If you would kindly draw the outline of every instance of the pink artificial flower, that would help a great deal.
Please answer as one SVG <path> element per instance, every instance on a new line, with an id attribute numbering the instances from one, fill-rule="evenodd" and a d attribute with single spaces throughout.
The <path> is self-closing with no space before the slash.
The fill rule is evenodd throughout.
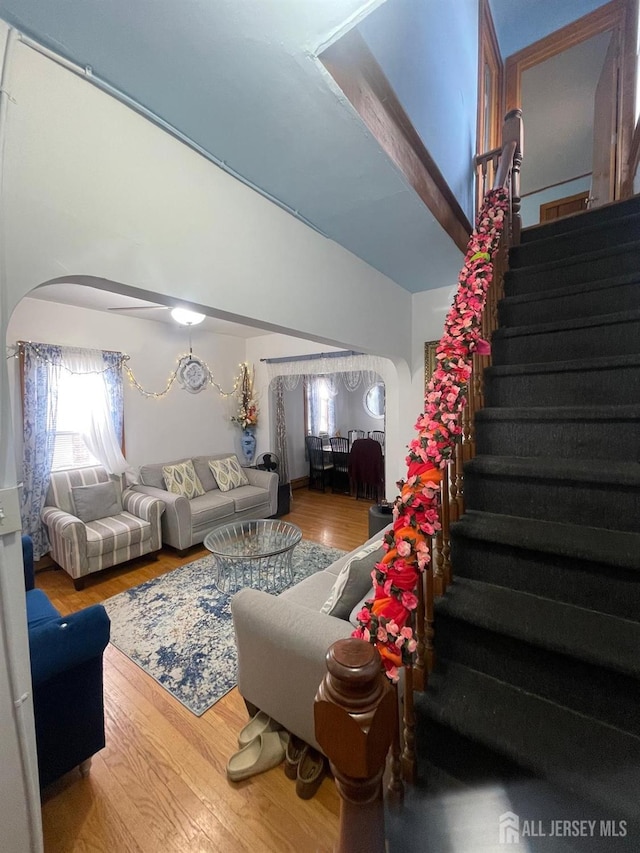
<path id="1" fill-rule="evenodd" d="M 408 611 L 413 610 L 417 607 L 418 601 L 417 597 L 412 593 L 405 590 L 402 594 L 401 599 L 402 604 Z"/>
<path id="2" fill-rule="evenodd" d="M 394 666 L 385 667 L 385 674 L 393 683 L 397 683 L 399 679 L 399 675 L 398 668 Z"/>
<path id="3" fill-rule="evenodd" d="M 399 556 L 404 557 L 408 557 L 411 553 L 411 544 L 405 540 L 401 540 L 396 543 L 396 548 Z"/>
<path id="4" fill-rule="evenodd" d="M 369 624 L 371 619 L 371 613 L 370 608 L 364 607 L 357 613 L 356 617 L 358 622 L 362 623 L 365 625 Z"/>

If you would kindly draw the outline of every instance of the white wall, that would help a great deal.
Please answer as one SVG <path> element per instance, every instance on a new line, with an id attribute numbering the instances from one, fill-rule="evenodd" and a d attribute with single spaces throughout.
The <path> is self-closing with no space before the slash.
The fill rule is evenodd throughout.
<path id="1" fill-rule="evenodd" d="M 131 356 L 128 365 L 143 389 L 155 392 L 162 391 L 180 356 L 189 352 L 188 335 L 185 327 L 25 298 L 14 311 L 7 331 L 7 344 L 20 340 L 121 351 Z M 239 453 L 239 430 L 230 421 L 230 404 L 214 389 L 209 387 L 197 394 L 188 393 L 175 382 L 167 395 L 161 399 L 145 398 L 124 376 L 124 405 L 126 456 L 133 468 L 149 462 L 171 461 L 182 457 L 231 450 Z M 209 333 L 195 328 L 192 334 L 193 352 L 208 364 L 216 382 L 229 392 L 245 354 L 245 339 Z M 13 392 L 15 422 L 20 423 L 20 394 Z M 12 361 L 14 382 L 17 376 L 18 359 Z M 19 469 L 21 453 L 17 446 Z"/>
<path id="2" fill-rule="evenodd" d="M 457 287 L 457 283 L 438 289 L 413 295 L 412 328 L 412 389 L 410 406 L 413 416 L 412 429 L 418 415 L 424 411 L 424 390 L 425 386 L 424 363 L 424 344 L 429 341 L 439 340 L 443 332 L 445 318 L 451 306 Z M 407 442 L 414 436 L 407 437 Z"/>
<path id="3" fill-rule="evenodd" d="M 385 430 L 385 419 L 377 419 L 368 414 L 364 406 L 364 397 L 370 386 L 362 385 L 352 392 L 348 392 L 342 385 L 340 396 L 343 403 L 343 420 L 340 426 L 341 434 L 346 437 L 349 430 L 354 429 L 364 430 L 366 436 L 370 430 Z"/>
<path id="4" fill-rule="evenodd" d="M 5 83 L 9 91 L 3 181 L 3 203 L 10 214 L 4 223 L 8 301 L 10 310 L 32 287 L 60 276 L 93 276 L 113 283 L 107 287 L 145 296 L 155 293 L 182 298 L 228 319 L 246 319 L 274 331 L 293 332 L 329 344 L 342 345 L 347 341 L 368 352 L 377 344 L 388 357 L 409 359 L 409 343 L 401 332 L 410 306 L 410 294 L 337 244 L 316 233 L 108 95 L 18 41 Z"/>

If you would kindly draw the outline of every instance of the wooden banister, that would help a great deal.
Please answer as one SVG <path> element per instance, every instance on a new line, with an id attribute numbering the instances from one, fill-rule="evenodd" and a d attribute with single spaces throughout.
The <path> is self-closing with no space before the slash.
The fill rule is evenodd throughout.
<path id="1" fill-rule="evenodd" d="M 434 635 L 434 597 L 445 594 L 452 579 L 449 526 L 464 513 L 463 465 L 475 455 L 474 415 L 484 404 L 484 370 L 491 364 L 486 344 L 497 327 L 498 303 L 502 296 L 509 247 L 520 242 L 520 169 L 523 151 L 521 110 L 515 108 L 505 117 L 503 146 L 476 158 L 480 186 L 486 188 L 490 176 L 492 190 L 476 232 L 470 240 L 461 287 L 472 264 L 476 274 L 484 276 L 484 305 L 476 337 L 469 338 L 468 349 L 460 358 L 471 364 L 471 373 L 458 399 L 457 428 L 450 433 L 458 439 L 449 443 L 442 458 L 439 498 L 435 498 L 439 519 L 433 536 L 426 539 L 427 553 L 415 592 L 417 607 L 410 613 L 416 650 L 414 664 L 405 667 L 401 715 L 397 695 L 381 672 L 381 658 L 370 643 L 362 639 L 342 640 L 332 646 L 327 656 L 328 673 L 318 691 L 315 707 L 315 736 L 331 763 L 342 800 L 339 853 L 350 853 L 363 849 L 383 852 L 384 818 L 382 807 L 382 777 L 386 756 L 391 746 L 389 791 L 396 800 L 402 799 L 403 782 L 413 783 L 416 777 L 414 690 L 425 690 L 435 662 Z M 490 243 L 486 244 L 488 222 L 494 222 Z M 497 203 L 505 218 L 495 215 Z M 489 248 L 478 251 L 478 241 Z"/>
<path id="2" fill-rule="evenodd" d="M 520 207 L 521 202 L 520 191 L 520 171 L 523 155 L 523 126 L 522 111 L 516 107 L 507 113 L 504 120 L 502 135 L 502 146 L 476 156 L 477 203 L 479 207 L 488 189 L 505 188 L 510 194 L 510 226 L 509 245 L 518 245 L 520 241 L 521 226 Z"/>

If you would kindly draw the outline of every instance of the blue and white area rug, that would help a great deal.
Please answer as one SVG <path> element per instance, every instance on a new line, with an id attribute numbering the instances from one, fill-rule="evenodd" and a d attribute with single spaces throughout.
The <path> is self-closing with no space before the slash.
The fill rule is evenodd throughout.
<path id="1" fill-rule="evenodd" d="M 214 556 L 207 556 L 115 596 L 103 602 L 111 621 L 111 643 L 138 665 L 191 711 L 199 717 L 236 685 L 236 649 L 230 605 L 231 595 L 221 592 L 215 586 Z M 296 546 L 293 556 L 294 583 L 326 567 L 346 552 L 304 540 Z"/>

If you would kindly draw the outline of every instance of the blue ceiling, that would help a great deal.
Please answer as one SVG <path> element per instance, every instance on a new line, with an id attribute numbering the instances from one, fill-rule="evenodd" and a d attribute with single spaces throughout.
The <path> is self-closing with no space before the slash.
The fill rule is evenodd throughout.
<path id="1" fill-rule="evenodd" d="M 501 54 L 505 58 L 605 4 L 608 0 L 525 0 L 521 2 L 514 0 L 489 0 Z"/>
<path id="2" fill-rule="evenodd" d="M 316 57 L 321 47 L 382 4 L 379 0 L 134 0 L 0 0 L 0 16 L 25 34 L 80 65 L 92 67 L 94 74 L 141 104 L 252 183 L 300 214 L 319 230 L 413 293 L 454 283 L 462 255 L 373 138 Z M 553 29 L 562 16 L 554 7 L 572 7 L 572 13 L 599 4 L 583 0 L 530 0 L 521 4 L 507 0 L 491 0 L 501 44 L 512 51 L 514 9 L 537 39 L 539 16 L 534 10 L 543 7 Z M 475 0 L 454 0 L 468 5 L 475 22 Z M 475 111 L 475 101 L 464 108 Z M 388 0 L 385 11 L 397 0 Z"/>

